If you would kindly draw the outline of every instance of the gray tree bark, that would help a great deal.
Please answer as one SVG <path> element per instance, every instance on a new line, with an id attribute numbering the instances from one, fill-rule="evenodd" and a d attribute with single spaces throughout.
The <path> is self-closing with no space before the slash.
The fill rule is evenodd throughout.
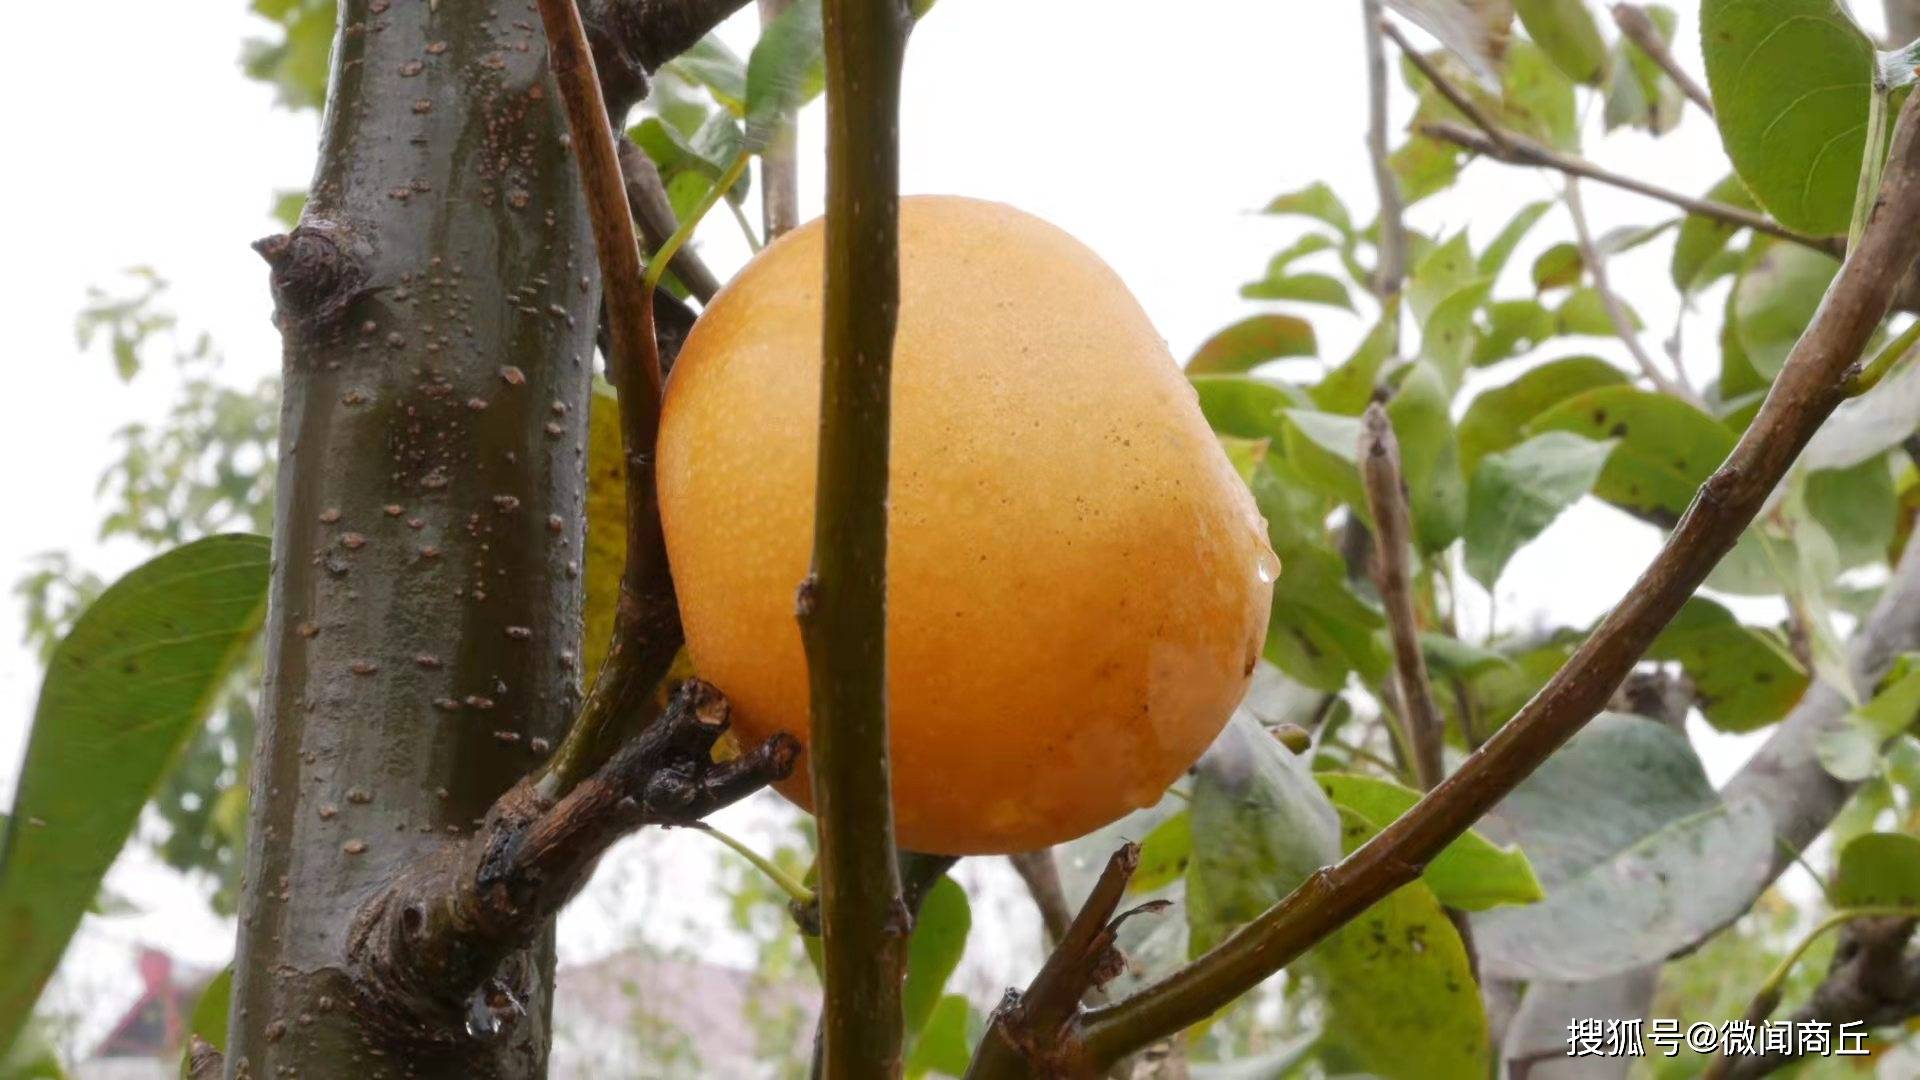
<path id="1" fill-rule="evenodd" d="M 490 805 L 560 738 L 577 703 L 586 408 L 599 296 L 595 260 L 539 21 L 516 7 L 344 0 L 317 173 L 300 227 L 263 242 L 285 344 L 281 455 L 266 675 L 226 1072 L 228 1077 L 537 1077 L 545 1072 L 552 938 L 512 955 L 473 1005 L 469 1024 L 402 1023 L 364 1008 L 350 955 L 350 930 L 362 901 L 393 875 L 474 827 Z"/>

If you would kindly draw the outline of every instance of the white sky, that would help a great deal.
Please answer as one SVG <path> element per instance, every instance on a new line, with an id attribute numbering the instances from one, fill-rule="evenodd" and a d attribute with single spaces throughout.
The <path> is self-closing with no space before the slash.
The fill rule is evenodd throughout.
<path id="1" fill-rule="evenodd" d="M 247 243 L 277 228 L 267 214 L 273 191 L 304 186 L 311 169 L 317 119 L 272 108 L 270 89 L 243 78 L 235 65 L 241 38 L 258 27 L 242 0 L 204 0 L 190 5 L 107 0 L 89 4 L 24 4 L 12 13 L 18 47 L 0 67 L 0 99 L 15 165 L 0 171 L 11 255 L 0 263 L 0 308 L 13 390 L 0 395 L 0 504 L 13 508 L 0 535 L 0 582 L 10 584 L 34 553 L 61 548 L 109 579 L 133 565 L 137 551 L 96 542 L 95 480 L 114 455 L 110 433 L 132 420 L 157 420 L 174 400 L 167 371 L 153 369 L 131 389 L 118 383 L 106 358 L 77 350 L 72 322 L 90 284 L 114 284 L 121 268 L 148 264 L 173 283 L 170 300 L 189 330 L 207 329 L 227 356 L 226 377 L 245 385 L 278 369 L 264 268 Z M 1191 0 L 1175 9 L 1138 0 L 944 0 L 919 30 L 909 54 L 903 122 L 903 190 L 1000 198 L 1058 223 L 1101 253 L 1136 292 L 1181 359 L 1212 331 L 1259 308 L 1236 295 L 1299 226 L 1253 213 L 1273 194 L 1325 179 L 1364 220 L 1375 203 L 1362 138 L 1365 109 L 1357 2 Z M 1656 532 L 1591 501 L 1571 512 L 1509 567 L 1498 604 L 1502 624 L 1587 624 L 1618 597 L 1657 546 Z M 126 945 L 151 941 L 208 966 L 226 960 L 231 928 L 208 916 L 195 888 L 133 857 L 111 879 L 147 911 L 137 918 L 88 919 L 65 994 L 122 993 L 130 981 Z M 697 879 L 713 866 L 703 839 L 684 835 L 631 841 L 563 924 L 563 956 L 590 956 L 627 942 L 661 912 L 712 929 L 720 918 L 697 910 L 698 880 L 651 881 L 635 850 L 666 844 Z M 1727 171 L 1710 126 L 1691 114 L 1681 132 L 1657 142 L 1637 133 L 1601 139 L 1597 116 L 1588 116 L 1588 154 L 1617 169 L 1688 191 L 1702 191 Z M 1469 226 L 1483 244 L 1521 204 L 1555 195 L 1548 177 L 1481 162 L 1461 192 L 1416 208 L 1414 225 L 1431 231 Z M 11 599 L 0 601 L 0 805 L 8 804 L 40 674 Z M 1650 347 L 1673 323 L 1667 239 L 1614 260 L 1615 286 L 1648 318 Z M 1597 229 L 1666 220 L 1660 205 L 1589 184 L 1582 188 Z M 802 118 L 802 208 L 809 217 L 821 207 L 819 106 Z M 745 254 L 729 216 L 716 213 L 703 233 L 703 251 L 724 277 Z M 1501 294 L 1525 295 L 1524 270 L 1545 239 L 1570 235 L 1564 214 L 1552 214 L 1514 261 Z M 1312 308 L 1326 357 L 1338 361 L 1363 327 L 1356 320 Z M 1698 382 L 1716 367 L 1711 317 L 1696 319 L 1686 341 Z M 1716 778 L 1731 772 L 1746 744 L 1705 734 L 1702 749 Z M 1698 73 L 1697 11 L 1684 3 L 1677 53 Z M 724 34 L 744 56 L 755 27 L 750 14 L 731 21 Z M 1590 340 L 1549 355 L 1586 351 L 1622 358 L 1617 342 Z M 727 819 L 752 833 L 750 807 Z M 679 940 L 714 940 L 704 928 Z"/>

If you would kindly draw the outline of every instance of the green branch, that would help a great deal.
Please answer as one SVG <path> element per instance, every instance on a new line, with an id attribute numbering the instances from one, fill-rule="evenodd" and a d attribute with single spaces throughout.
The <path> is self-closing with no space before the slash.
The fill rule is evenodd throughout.
<path id="1" fill-rule="evenodd" d="M 820 898 L 825 980 L 820 1075 L 826 1078 L 899 1076 L 903 1051 L 902 986 L 909 922 L 895 860 L 889 767 L 886 668 L 887 505 L 893 339 L 898 315 L 898 109 L 902 61 L 911 16 L 900 0 L 827 0 L 823 9 L 828 133 L 826 260 L 818 472 L 812 571 L 799 590 L 797 608 L 811 683 L 811 780 L 820 837 Z"/>

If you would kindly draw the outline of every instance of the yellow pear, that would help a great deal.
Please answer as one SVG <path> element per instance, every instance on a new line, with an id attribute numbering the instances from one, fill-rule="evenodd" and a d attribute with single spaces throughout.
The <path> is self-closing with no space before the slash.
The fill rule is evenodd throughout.
<path id="1" fill-rule="evenodd" d="M 909 850 L 959 855 L 1030 850 L 1078 836 L 1158 799 L 1217 735 L 1244 693 L 1264 639 L 1277 564 L 1251 497 L 1202 418 L 1193 392 L 1138 303 L 1110 268 L 1067 233 L 1007 205 L 958 197 L 911 197 L 900 205 L 901 305 L 893 370 L 887 609 L 891 749 L 897 840 Z M 657 468 L 666 539 L 694 667 L 731 699 L 738 738 L 750 746 L 781 730 L 807 741 L 810 685 L 793 601 L 811 562 L 821 364 L 824 225 L 816 220 L 767 247 L 706 308 L 676 362 L 666 390 Z M 805 763 L 780 790 L 803 806 L 810 804 Z"/>

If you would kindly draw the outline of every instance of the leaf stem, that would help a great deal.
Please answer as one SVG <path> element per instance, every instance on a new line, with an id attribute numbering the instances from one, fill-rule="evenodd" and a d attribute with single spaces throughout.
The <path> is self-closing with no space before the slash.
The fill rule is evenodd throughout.
<path id="1" fill-rule="evenodd" d="M 1849 396 L 1860 397 L 1870 392 L 1907 359 L 1920 339 L 1920 319 L 1918 319 L 1886 346 L 1855 376 L 1849 388 Z"/>
<path id="2" fill-rule="evenodd" d="M 735 157 L 721 177 L 704 194 L 692 211 L 648 262 L 644 283 L 649 296 L 675 256 L 690 238 L 702 220 L 720 198 L 733 188 L 745 171 L 751 159 L 751 153 L 742 151 Z"/>
<path id="3" fill-rule="evenodd" d="M 778 887 L 796 904 L 812 904 L 815 898 L 814 892 L 788 874 L 767 858 L 730 834 L 706 822 L 696 822 L 688 827 L 712 837 L 744 858 Z"/>
<path id="4" fill-rule="evenodd" d="M 1887 119 L 1890 91 L 1877 75 L 1872 82 L 1870 97 L 1867 134 L 1848 234 L 1849 247 L 1857 245 L 1872 207 L 1872 203 L 1879 189 L 1887 151 Z"/>
<path id="5" fill-rule="evenodd" d="M 1920 918 L 1920 905 L 1883 904 L 1845 908 L 1832 912 L 1817 923 L 1801 939 L 1773 968 L 1756 991 L 1745 1014 L 1746 1019 L 1757 1024 L 1771 1014 L 1781 999 L 1785 982 L 1794 968 L 1814 944 L 1829 931 L 1861 918 L 1887 917 Z"/>

